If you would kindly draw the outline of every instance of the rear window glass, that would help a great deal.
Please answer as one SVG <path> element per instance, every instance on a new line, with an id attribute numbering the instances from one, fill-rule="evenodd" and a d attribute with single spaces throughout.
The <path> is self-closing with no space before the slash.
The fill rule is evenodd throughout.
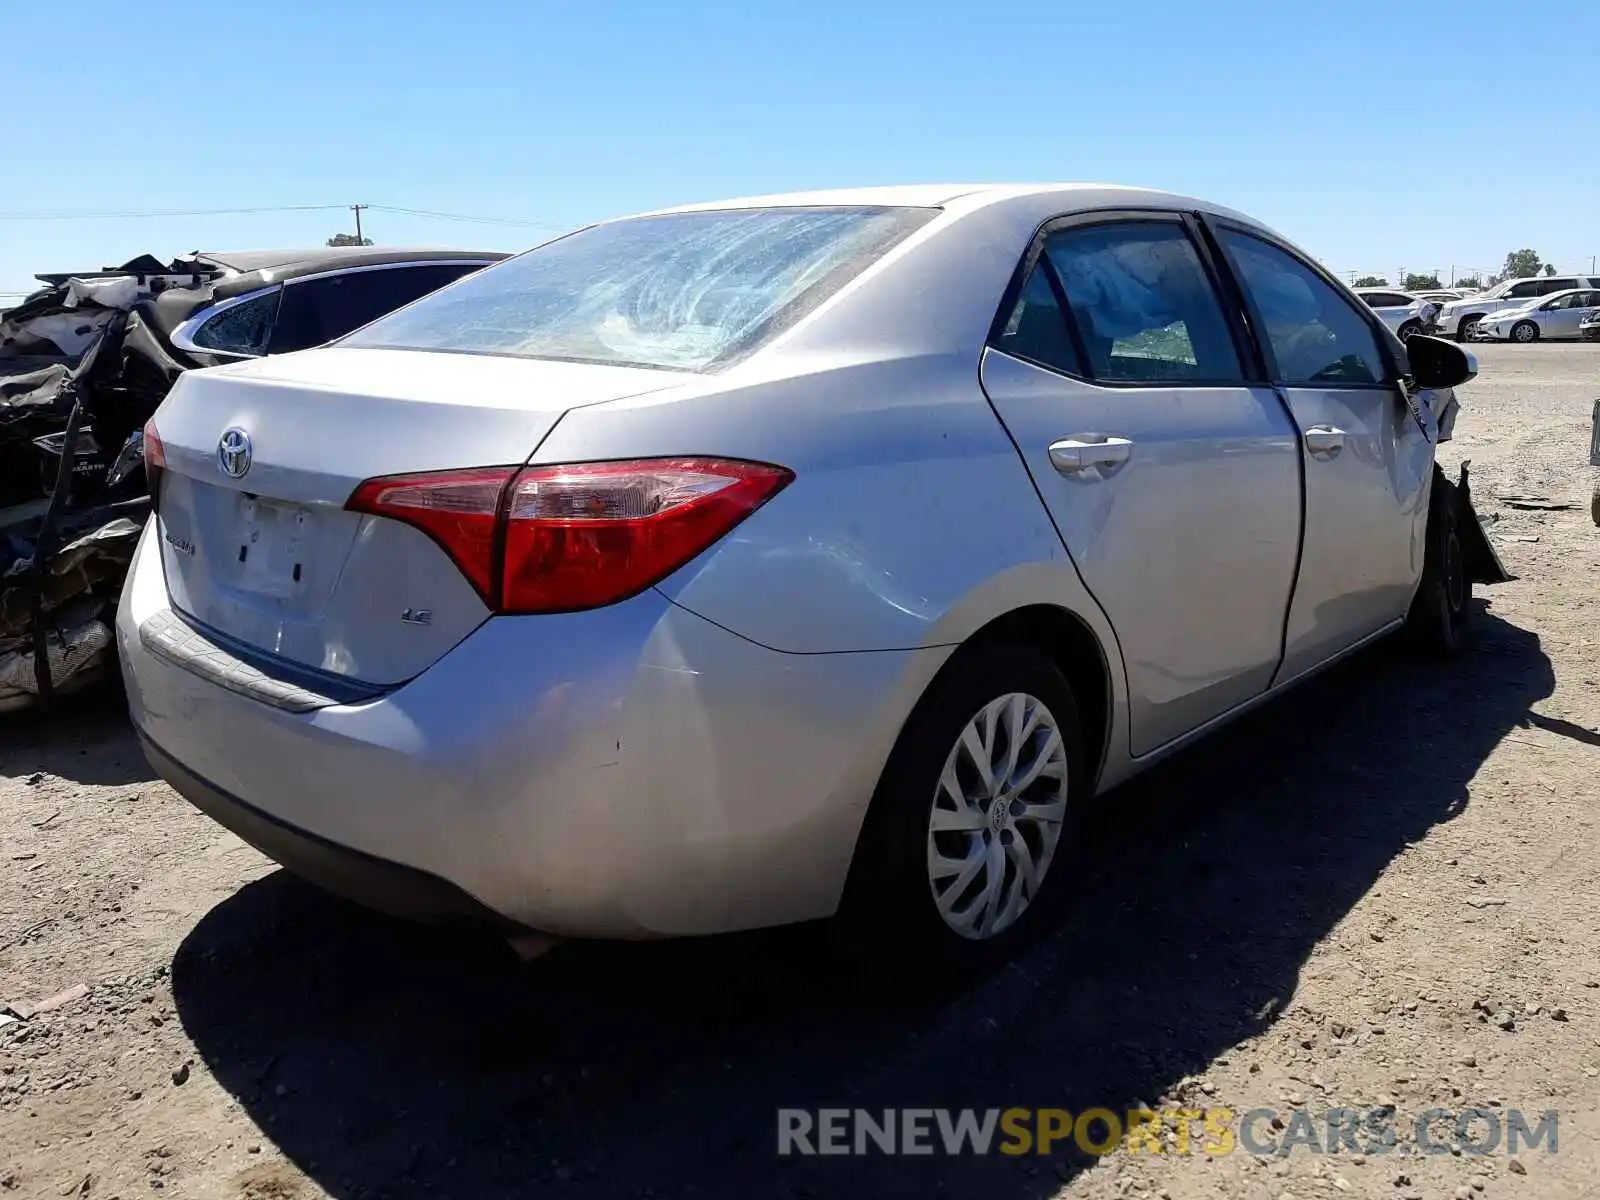
<path id="1" fill-rule="evenodd" d="M 691 370 L 714 368 L 754 350 L 937 214 L 935 209 L 829 207 L 722 210 L 626 219 L 581 230 L 482 271 L 371 324 L 339 343 L 346 346 L 447 351 Z"/>

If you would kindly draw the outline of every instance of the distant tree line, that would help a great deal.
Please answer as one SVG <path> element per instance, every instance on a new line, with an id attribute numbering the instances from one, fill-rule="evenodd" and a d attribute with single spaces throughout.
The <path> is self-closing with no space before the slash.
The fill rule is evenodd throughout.
<path id="1" fill-rule="evenodd" d="M 1537 251 L 1525 248 L 1507 254 L 1502 271 L 1498 274 L 1490 275 L 1486 281 L 1474 274 L 1457 278 L 1450 287 L 1475 289 L 1494 285 L 1507 279 L 1524 278 L 1539 275 L 1554 276 L 1558 269 L 1554 263 L 1545 263 Z M 1445 288 L 1436 272 L 1427 274 L 1405 273 L 1399 289 L 1410 292 Z M 1389 281 L 1385 276 L 1365 275 L 1354 280 L 1355 287 L 1389 287 Z"/>

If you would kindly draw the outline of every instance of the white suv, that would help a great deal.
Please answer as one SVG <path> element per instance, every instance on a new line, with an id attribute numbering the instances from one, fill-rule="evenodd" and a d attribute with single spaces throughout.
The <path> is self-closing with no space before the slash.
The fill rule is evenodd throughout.
<path id="1" fill-rule="evenodd" d="M 1571 289 L 1600 288 L 1600 276 L 1580 276 L 1542 276 L 1506 280 L 1481 293 L 1445 304 L 1435 318 L 1439 331 L 1460 341 L 1470 340 L 1474 326 L 1485 316 L 1519 307 L 1536 298 Z"/>

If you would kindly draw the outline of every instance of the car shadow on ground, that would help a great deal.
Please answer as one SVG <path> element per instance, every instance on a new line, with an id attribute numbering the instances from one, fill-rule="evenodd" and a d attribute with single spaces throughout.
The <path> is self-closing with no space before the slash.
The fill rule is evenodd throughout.
<path id="1" fill-rule="evenodd" d="M 153 781 L 157 778 L 144 756 L 129 724 L 127 700 L 120 681 L 114 674 L 79 691 L 58 697 L 50 711 L 38 707 L 0 714 L 0 776 L 15 777 L 41 772 L 82 785 L 115 786 Z"/>
<path id="2" fill-rule="evenodd" d="M 1012 966 L 973 986 L 909 997 L 861 982 L 829 956 L 819 927 L 675 943 L 568 946 L 527 967 L 484 945 L 387 921 L 333 900 L 281 872 L 248 886 L 210 912 L 183 942 L 172 969 L 179 1015 L 212 1072 L 291 1159 L 335 1197 L 597 1195 L 602 1196 L 909 1194 L 1049 1196 L 1086 1158 L 777 1158 L 777 1110 L 782 1107 L 1126 1107 L 1159 1095 L 1277 1018 L 1309 953 L 1402 850 L 1463 810 L 1471 778 L 1496 745 L 1555 684 L 1535 635 L 1485 615 L 1474 649 L 1453 664 L 1417 667 L 1386 646 L 1367 652 L 1120 790 L 1098 827 L 1076 917 Z"/>

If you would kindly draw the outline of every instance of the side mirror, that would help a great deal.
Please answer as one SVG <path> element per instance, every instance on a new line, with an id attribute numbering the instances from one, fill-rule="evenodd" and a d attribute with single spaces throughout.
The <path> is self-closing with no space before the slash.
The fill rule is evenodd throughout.
<path id="1" fill-rule="evenodd" d="M 1473 379 L 1479 371 L 1475 355 L 1454 342 L 1427 335 L 1417 334 L 1409 338 L 1405 344 L 1414 384 L 1420 389 L 1441 389 L 1457 387 Z"/>

